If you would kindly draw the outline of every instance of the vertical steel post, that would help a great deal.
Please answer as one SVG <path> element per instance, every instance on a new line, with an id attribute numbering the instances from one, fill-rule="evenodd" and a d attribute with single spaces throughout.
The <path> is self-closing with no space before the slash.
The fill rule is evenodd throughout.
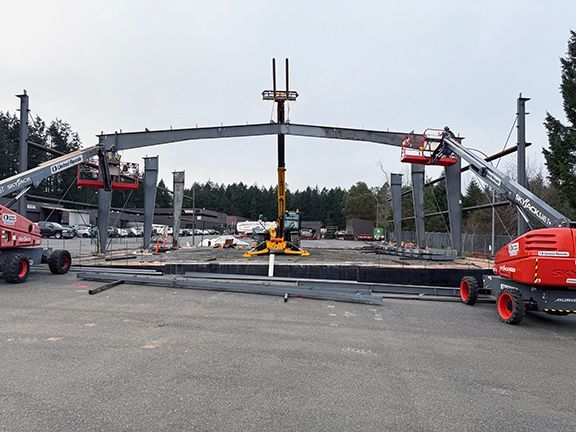
<path id="1" fill-rule="evenodd" d="M 517 102 L 517 179 L 518 183 L 522 186 L 526 187 L 526 158 L 525 154 L 526 140 L 526 117 L 525 104 L 530 98 L 522 97 L 522 93 L 520 93 Z M 517 215 L 517 231 L 518 237 L 528 231 L 528 226 L 519 209 Z"/>
<path id="2" fill-rule="evenodd" d="M 445 167 L 445 172 L 447 199 L 449 219 L 451 235 L 452 248 L 456 250 L 459 255 L 462 249 L 461 232 L 462 205 L 461 192 L 461 160 L 459 157 L 457 163 L 453 165 Z"/>
<path id="3" fill-rule="evenodd" d="M 391 173 L 391 186 L 392 202 L 393 212 L 394 234 L 394 239 L 397 246 L 400 246 L 401 240 L 402 218 L 402 174 L 395 173 Z"/>
<path id="4" fill-rule="evenodd" d="M 491 256 L 494 256 L 496 252 L 495 247 L 495 222 L 496 212 L 494 204 L 495 204 L 495 192 L 496 191 L 492 190 L 492 211 L 491 232 Z"/>
<path id="5" fill-rule="evenodd" d="M 18 172 L 22 172 L 28 170 L 28 148 L 29 126 L 28 118 L 29 114 L 29 97 L 25 89 L 22 94 L 17 96 L 20 100 L 20 118 L 19 141 L 19 165 Z M 17 200 L 17 212 L 25 218 L 27 215 L 27 201 L 25 193 Z"/>
<path id="6" fill-rule="evenodd" d="M 98 213 L 97 217 L 98 231 L 98 253 L 105 254 L 107 246 L 108 236 L 108 230 L 110 214 L 112 191 L 106 191 L 103 189 L 99 189 L 97 193 L 98 195 Z"/>
<path id="7" fill-rule="evenodd" d="M 424 203 L 424 188 L 425 166 L 417 164 L 411 164 L 412 192 L 415 220 L 416 242 L 419 247 L 423 247 L 425 239 Z"/>
<path id="8" fill-rule="evenodd" d="M 174 248 L 178 247 L 180 225 L 182 212 L 183 202 L 184 189 L 185 171 L 177 171 L 173 173 L 173 242 L 173 246 Z"/>
<path id="9" fill-rule="evenodd" d="M 143 245 L 144 249 L 148 248 L 150 244 L 152 231 L 152 226 L 154 218 L 154 210 L 155 206 L 157 185 L 158 169 L 158 156 L 148 157 L 144 158 L 145 162 L 144 175 L 144 216 L 143 239 Z"/>

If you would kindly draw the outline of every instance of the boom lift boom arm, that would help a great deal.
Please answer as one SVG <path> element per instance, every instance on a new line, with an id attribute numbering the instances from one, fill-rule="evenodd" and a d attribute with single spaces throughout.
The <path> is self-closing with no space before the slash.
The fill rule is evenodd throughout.
<path id="1" fill-rule="evenodd" d="M 465 160 L 470 164 L 470 168 L 486 183 L 492 188 L 500 193 L 518 208 L 528 223 L 527 212 L 533 215 L 547 228 L 560 227 L 570 227 L 571 223 L 570 219 L 552 207 L 540 198 L 512 179 L 500 171 L 490 163 L 478 156 L 468 149 L 463 146 L 452 136 L 451 132 L 447 131 L 442 134 L 442 142 L 441 146 L 445 146 L 458 156 Z"/>
<path id="2" fill-rule="evenodd" d="M 43 163 L 36 167 L 2 180 L 0 180 L 0 198 L 31 186 L 37 186 L 43 180 L 59 172 L 69 169 L 89 160 L 92 157 L 98 155 L 101 163 L 107 164 L 104 155 L 104 149 L 102 145 L 98 145 L 78 150 Z"/>

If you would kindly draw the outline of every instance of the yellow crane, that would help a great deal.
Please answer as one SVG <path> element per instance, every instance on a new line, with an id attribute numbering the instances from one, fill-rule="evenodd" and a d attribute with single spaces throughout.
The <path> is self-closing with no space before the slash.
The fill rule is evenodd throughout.
<path id="1" fill-rule="evenodd" d="M 247 257 L 269 254 L 286 254 L 304 256 L 310 256 L 309 252 L 300 247 L 300 236 L 301 218 L 299 210 L 291 211 L 286 211 L 286 178 L 285 155 L 285 134 L 278 134 L 277 145 L 278 160 L 277 173 L 278 178 L 277 197 L 277 212 L 276 227 L 268 230 L 263 241 L 243 255 Z M 277 120 L 279 124 L 285 122 L 285 101 L 295 101 L 298 96 L 298 92 L 289 90 L 289 64 L 288 59 L 285 60 L 286 66 L 286 91 L 276 90 L 276 71 L 275 58 L 272 62 L 273 74 L 273 89 L 264 91 L 262 95 L 264 100 L 270 100 L 277 103 Z"/>

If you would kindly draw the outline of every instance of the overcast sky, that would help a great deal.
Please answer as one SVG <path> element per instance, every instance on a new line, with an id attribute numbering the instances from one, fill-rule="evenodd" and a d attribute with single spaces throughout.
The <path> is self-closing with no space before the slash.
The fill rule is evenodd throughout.
<path id="1" fill-rule="evenodd" d="M 261 100 L 261 91 L 271 87 L 271 57 L 291 59 L 291 87 L 301 94 L 290 110 L 291 122 L 396 131 L 417 131 L 447 125 L 466 138 L 466 144 L 490 154 L 501 149 L 514 119 L 518 92 L 532 98 L 528 105 L 527 136 L 535 144 L 527 152 L 532 165 L 542 166 L 541 147 L 547 143 L 543 122 L 546 110 L 564 120 L 560 93 L 560 57 L 565 54 L 570 28 L 576 29 L 576 1 L 347 1 L 120 1 L 2 1 L 0 110 L 15 112 L 19 102 L 14 96 L 24 88 L 30 93 L 30 111 L 46 120 L 62 118 L 78 131 L 85 146 L 95 144 L 100 130 L 105 132 L 209 126 L 269 122 L 273 104 Z M 160 155 L 161 176 L 170 186 L 172 170 L 185 170 L 187 186 L 194 181 L 240 182 L 270 185 L 276 182 L 275 136 L 176 143 L 125 152 L 124 159 L 141 162 L 144 155 Z M 399 161 L 399 149 L 374 144 L 287 136 L 287 180 L 291 188 L 349 186 L 362 179 L 372 186 L 383 182 L 378 160 L 387 172 L 409 172 Z M 433 178 L 438 170 L 428 172 Z"/>

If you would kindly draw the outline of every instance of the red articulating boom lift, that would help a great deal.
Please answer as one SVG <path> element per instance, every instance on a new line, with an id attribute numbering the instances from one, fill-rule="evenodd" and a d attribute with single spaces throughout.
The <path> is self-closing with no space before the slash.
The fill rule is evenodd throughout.
<path id="1" fill-rule="evenodd" d="M 403 161 L 431 165 L 447 165 L 447 159 L 459 157 L 467 161 L 477 176 L 493 189 L 518 207 L 525 220 L 530 224 L 527 213 L 546 228 L 532 230 L 512 241 L 496 253 L 493 270 L 494 275 L 483 276 L 482 288 L 476 278 L 469 276 L 463 278 L 460 285 L 461 300 L 468 305 L 475 305 L 479 293 L 490 294 L 496 298 L 497 311 L 502 321 L 509 324 L 517 324 L 523 319 L 526 310 L 540 311 L 555 315 L 565 315 L 576 312 L 576 230 L 570 227 L 574 225 L 569 219 L 538 197 L 468 149 L 464 147 L 447 127 L 442 132 L 437 132 L 431 136 L 428 132 L 418 137 L 412 134 L 405 142 L 419 143 L 418 147 L 429 149 L 429 153 L 419 160 L 404 160 L 405 155 L 403 151 Z"/>
<path id="2" fill-rule="evenodd" d="M 8 283 L 21 283 L 27 280 L 31 266 L 47 262 L 52 274 L 62 274 L 67 273 L 72 263 L 71 256 L 68 250 L 53 250 L 40 247 L 42 239 L 38 225 L 5 206 L 0 205 L 0 266 L 3 270 L 3 276 Z M 105 152 L 101 146 L 95 146 L 79 150 L 48 161 L 36 167 L 0 181 L 0 197 L 24 190 L 22 194 L 26 192 L 31 186 L 36 186 L 44 179 L 65 170 L 86 164 L 91 172 L 94 184 L 78 181 L 79 185 L 103 188 L 107 190 L 119 188 L 138 188 L 137 173 L 137 167 L 134 181 L 126 181 L 132 174 L 134 163 L 125 168 L 121 165 L 114 152 Z M 98 161 L 90 162 L 92 157 L 97 157 Z"/>

